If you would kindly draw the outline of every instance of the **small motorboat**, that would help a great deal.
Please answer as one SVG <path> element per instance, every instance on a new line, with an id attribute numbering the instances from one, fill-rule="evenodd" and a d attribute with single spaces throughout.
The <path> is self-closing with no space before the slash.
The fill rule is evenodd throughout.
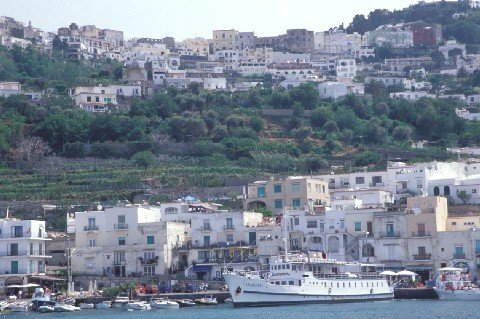
<path id="1" fill-rule="evenodd" d="M 131 301 L 127 293 L 120 293 L 112 303 L 111 306 L 113 308 L 121 308 L 126 306 Z"/>
<path id="2" fill-rule="evenodd" d="M 77 307 L 63 303 L 62 303 L 55 305 L 54 310 L 56 312 L 72 312 L 76 311 L 76 308 L 79 308 Z"/>
<path id="3" fill-rule="evenodd" d="M 80 303 L 79 306 L 80 309 L 94 309 L 95 305 L 92 303 Z"/>
<path id="4" fill-rule="evenodd" d="M 206 297 L 198 299 L 195 300 L 196 303 L 200 305 L 217 305 L 218 303 L 216 299 L 212 296 L 208 297 L 206 295 Z"/>
<path id="5" fill-rule="evenodd" d="M 111 307 L 112 302 L 110 301 L 103 301 L 103 302 L 96 304 L 95 307 L 97 309 L 107 309 Z"/>
<path id="6" fill-rule="evenodd" d="M 15 302 L 10 304 L 10 311 L 13 312 L 27 312 L 28 310 L 28 303 L 26 302 Z"/>
<path id="7" fill-rule="evenodd" d="M 38 307 L 37 311 L 41 313 L 47 313 L 54 312 L 55 310 L 54 306 L 47 305 L 43 305 Z"/>
<path id="8" fill-rule="evenodd" d="M 232 298 L 228 298 L 224 300 L 224 303 L 227 304 L 232 304 L 233 303 L 233 299 Z"/>
<path id="9" fill-rule="evenodd" d="M 181 307 L 191 307 L 196 305 L 196 304 L 193 300 L 187 299 L 179 299 L 181 300 L 176 300 L 176 301 L 179 305 Z"/>
<path id="10" fill-rule="evenodd" d="M 138 310 L 149 310 L 151 309 L 151 305 L 149 303 L 142 301 L 135 301 L 127 303 L 126 307 L 127 309 Z"/>
<path id="11" fill-rule="evenodd" d="M 154 301 L 154 305 L 156 309 L 177 309 L 180 307 L 179 303 L 178 303 L 175 301 L 164 299 L 159 299 L 161 300 L 156 300 Z"/>

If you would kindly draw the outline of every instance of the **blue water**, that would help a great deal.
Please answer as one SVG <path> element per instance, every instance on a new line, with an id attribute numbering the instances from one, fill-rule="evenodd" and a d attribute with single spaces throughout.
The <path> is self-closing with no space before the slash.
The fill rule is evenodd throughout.
<path id="1" fill-rule="evenodd" d="M 471 318 L 480 319 L 480 302 L 445 301 L 431 300 L 396 300 L 362 303 L 305 305 L 277 307 L 253 308 L 239 308 L 235 309 L 230 305 L 208 306 L 201 306 L 171 310 L 163 309 L 147 311 L 138 311 L 132 312 L 114 309 L 98 310 L 84 310 L 73 313 L 51 313 L 47 314 L 29 313 L 12 313 L 2 314 L 0 318 L 26 318 L 30 319 L 63 318 L 83 319 L 90 318 L 121 319 L 230 319 L 330 319 L 354 319 L 392 319 L 459 318 L 464 319 Z"/>

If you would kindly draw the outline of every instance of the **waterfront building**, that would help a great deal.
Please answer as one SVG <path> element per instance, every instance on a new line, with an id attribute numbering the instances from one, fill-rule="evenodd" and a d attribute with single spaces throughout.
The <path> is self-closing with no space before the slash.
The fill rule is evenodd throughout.
<path id="1" fill-rule="evenodd" d="M 146 208 L 134 206 L 129 207 L 117 207 L 96 211 L 77 212 L 74 216 L 74 227 L 70 226 L 70 231 L 75 231 L 75 247 L 72 253 L 72 269 L 74 273 L 102 276 L 113 276 L 117 277 L 138 276 L 152 277 L 158 274 L 166 274 L 174 270 L 173 255 L 173 247 L 185 244 L 190 224 L 170 221 L 162 221 L 160 209 L 152 208 Z"/>
<path id="2" fill-rule="evenodd" d="M 50 240 L 47 235 L 45 225 L 45 221 L 29 220 L 22 220 L 9 217 L 7 211 L 7 217 L 0 220 L 0 294 L 5 293 L 5 288 L 10 285 L 23 285 L 27 283 L 28 277 L 32 276 L 45 275 L 47 262 L 51 257 L 46 254 L 46 243 Z"/>

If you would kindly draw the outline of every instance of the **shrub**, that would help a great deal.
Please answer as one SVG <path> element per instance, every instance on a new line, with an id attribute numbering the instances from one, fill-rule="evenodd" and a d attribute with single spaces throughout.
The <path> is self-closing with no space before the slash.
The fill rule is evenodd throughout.
<path id="1" fill-rule="evenodd" d="M 143 151 L 136 153 L 132 158 L 132 163 L 133 161 L 134 165 L 146 168 L 155 164 L 155 158 L 153 154 L 149 151 Z"/>

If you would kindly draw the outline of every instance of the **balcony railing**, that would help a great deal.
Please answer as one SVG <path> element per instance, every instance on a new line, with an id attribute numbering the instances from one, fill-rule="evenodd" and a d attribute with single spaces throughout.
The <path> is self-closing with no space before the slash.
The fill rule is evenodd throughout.
<path id="1" fill-rule="evenodd" d="M 413 259 L 416 260 L 430 260 L 431 258 L 431 254 L 422 254 L 420 255 L 413 255 Z"/>
<path id="2" fill-rule="evenodd" d="M 128 224 L 124 223 L 117 223 L 119 224 L 114 224 L 114 229 L 119 230 L 124 230 L 128 229 Z"/>
<path id="3" fill-rule="evenodd" d="M 98 231 L 99 229 L 97 225 L 94 225 L 90 226 L 84 226 L 84 231 Z"/>
<path id="4" fill-rule="evenodd" d="M 156 256 L 153 258 L 148 258 L 146 259 L 142 257 L 139 257 L 140 263 L 143 265 L 156 265 L 158 263 L 159 257 L 160 256 Z"/>
<path id="5" fill-rule="evenodd" d="M 400 232 L 396 231 L 398 232 L 379 232 L 379 237 L 382 238 L 400 238 L 401 236 L 400 237 Z"/>
<path id="6" fill-rule="evenodd" d="M 423 231 L 420 231 L 416 232 L 412 232 L 412 237 L 431 237 L 430 232 Z"/>
<path id="7" fill-rule="evenodd" d="M 454 253 L 453 255 L 453 259 L 465 259 L 465 253 Z"/>
<path id="8" fill-rule="evenodd" d="M 224 228 L 224 230 L 234 230 L 235 229 L 234 225 L 225 225 Z"/>
<path id="9" fill-rule="evenodd" d="M 19 251 L 12 251 L 8 250 L 5 252 L 0 252 L 0 257 L 16 256 L 21 257 L 40 257 L 51 258 L 51 256 L 47 256 L 43 250 L 42 252 L 36 251 L 24 251 L 26 250 Z"/>
<path id="10" fill-rule="evenodd" d="M 124 260 L 115 260 L 114 263 L 115 266 L 126 265 L 126 261 Z"/>
<path id="11" fill-rule="evenodd" d="M 201 226 L 200 229 L 202 231 L 211 231 L 212 229 L 210 225 L 203 225 L 205 226 Z"/>

